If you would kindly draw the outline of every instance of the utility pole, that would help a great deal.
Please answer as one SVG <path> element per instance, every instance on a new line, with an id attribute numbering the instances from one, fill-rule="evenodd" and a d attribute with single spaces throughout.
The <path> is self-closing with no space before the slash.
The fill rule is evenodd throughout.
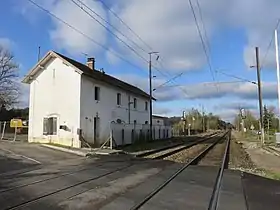
<path id="1" fill-rule="evenodd" d="M 257 47 L 255 48 L 256 54 L 256 63 L 257 71 L 258 87 L 258 91 L 259 103 L 260 119 L 261 138 L 261 142 L 263 145 L 264 141 L 264 135 L 263 118 L 263 113 L 262 96 L 261 83 L 260 72 L 259 55 L 259 48 Z"/>
<path id="2" fill-rule="evenodd" d="M 204 115 L 204 105 L 202 105 L 202 131 L 204 134 L 205 128 Z"/>
<path id="3" fill-rule="evenodd" d="M 41 47 L 39 45 L 38 50 L 38 56 L 37 61 L 39 62 L 40 61 Z"/>
<path id="4" fill-rule="evenodd" d="M 153 140 L 152 127 L 153 129 L 152 116 L 152 99 L 153 101 L 152 93 L 153 89 L 152 88 L 152 77 L 153 79 L 152 74 L 152 54 L 157 54 L 160 52 L 149 52 L 149 84 L 150 100 L 150 105 L 149 109 L 150 108 L 149 112 L 150 118 L 150 140 Z M 157 57 L 157 61 L 158 59 L 160 57 Z"/>
<path id="5" fill-rule="evenodd" d="M 276 29 L 275 31 L 275 46 L 276 58 L 276 62 L 277 76 L 278 92 L 277 90 L 278 94 L 278 111 L 280 114 L 280 77 L 279 62 L 279 56 L 278 41 L 278 34 Z M 278 131 L 280 132 L 280 123 L 278 123 L 279 128 L 278 128 L 279 130 Z M 280 122 L 280 116 L 278 116 L 278 122 Z"/>

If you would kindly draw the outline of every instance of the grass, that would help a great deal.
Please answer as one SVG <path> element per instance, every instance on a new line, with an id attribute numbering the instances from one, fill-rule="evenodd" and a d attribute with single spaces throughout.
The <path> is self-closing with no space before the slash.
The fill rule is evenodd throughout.
<path id="1" fill-rule="evenodd" d="M 260 169 L 261 172 L 262 170 L 262 175 L 263 177 L 275 180 L 279 180 L 280 182 L 280 174 L 269 170 L 264 169 Z"/>

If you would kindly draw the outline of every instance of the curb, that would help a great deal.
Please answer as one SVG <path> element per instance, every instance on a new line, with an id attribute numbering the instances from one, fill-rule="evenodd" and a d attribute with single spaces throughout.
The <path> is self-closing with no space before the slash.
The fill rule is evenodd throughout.
<path id="1" fill-rule="evenodd" d="M 52 149 L 60 151 L 69 153 L 84 157 L 86 157 L 88 154 L 88 152 L 75 151 L 73 150 L 61 147 L 54 146 L 52 145 L 45 144 L 41 144 L 41 146 Z"/>

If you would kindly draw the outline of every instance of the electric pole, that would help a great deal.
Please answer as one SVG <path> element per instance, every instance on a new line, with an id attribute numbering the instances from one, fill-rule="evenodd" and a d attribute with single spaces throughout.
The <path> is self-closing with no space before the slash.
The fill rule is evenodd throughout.
<path id="1" fill-rule="evenodd" d="M 204 113 L 204 105 L 202 105 L 202 130 L 203 134 L 205 130 L 205 126 Z"/>
<path id="2" fill-rule="evenodd" d="M 255 48 L 256 54 L 256 63 L 257 71 L 258 87 L 258 91 L 259 103 L 260 119 L 261 138 L 261 142 L 263 145 L 264 141 L 264 135 L 263 118 L 263 113 L 262 96 L 261 83 L 260 72 L 259 55 L 259 48 L 257 47 Z"/>
<path id="3" fill-rule="evenodd" d="M 150 52 L 149 55 L 149 84 L 150 100 L 149 114 L 150 116 L 150 140 L 153 140 L 153 135 L 152 130 L 153 126 L 152 119 L 152 99 L 153 101 L 152 93 L 153 89 L 152 88 L 152 77 L 153 79 L 152 72 L 152 54 L 157 54 L 160 52 Z M 159 57 L 158 55 L 157 59 L 157 61 Z"/>
<path id="4" fill-rule="evenodd" d="M 279 57 L 278 42 L 278 37 L 277 28 L 275 31 L 275 48 L 276 62 L 277 78 L 278 92 L 277 90 L 278 94 L 278 111 L 280 114 L 280 76 L 279 61 Z M 278 130 L 280 133 L 280 116 L 278 116 Z"/>

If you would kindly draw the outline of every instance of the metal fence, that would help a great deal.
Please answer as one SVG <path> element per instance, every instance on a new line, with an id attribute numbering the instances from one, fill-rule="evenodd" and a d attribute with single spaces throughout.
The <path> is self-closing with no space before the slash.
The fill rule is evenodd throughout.
<path id="1" fill-rule="evenodd" d="M 116 146 L 131 144 L 136 143 L 134 142 L 146 141 L 150 140 L 150 128 L 148 124 L 125 124 L 111 123 L 110 129 L 111 131 L 111 138 Z M 171 128 L 172 127 L 168 126 L 154 125 L 152 131 L 153 140 L 163 139 L 170 138 L 172 135 Z"/>
<path id="2" fill-rule="evenodd" d="M 15 127 L 11 127 L 11 122 L 9 121 L 0 121 L 0 140 L 18 141 L 28 141 L 28 126 Z"/>

